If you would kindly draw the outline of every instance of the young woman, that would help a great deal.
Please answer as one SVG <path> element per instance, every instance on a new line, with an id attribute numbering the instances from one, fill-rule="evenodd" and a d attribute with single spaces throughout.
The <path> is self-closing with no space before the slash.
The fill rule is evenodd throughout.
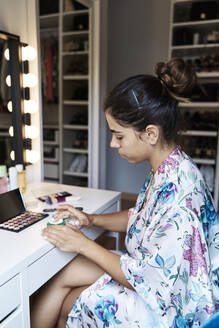
<path id="1" fill-rule="evenodd" d="M 107 250 L 93 241 L 89 240 L 78 228 L 68 224 L 64 226 L 51 226 L 44 229 L 43 234 L 48 240 L 63 251 L 78 252 L 78 256 L 49 282 L 42 290 L 32 308 L 32 328 L 67 327 L 137 327 L 141 328 L 158 327 L 198 327 L 217 310 L 214 288 L 217 282 L 218 264 L 215 260 L 218 242 L 213 232 L 218 230 L 218 220 L 210 194 L 200 172 L 194 163 L 176 144 L 179 114 L 178 101 L 183 101 L 196 82 L 195 71 L 181 59 L 173 58 L 167 64 L 159 63 L 155 69 L 156 76 L 148 75 L 140 75 L 129 78 L 115 87 L 106 99 L 104 107 L 107 121 L 112 134 L 111 147 L 117 148 L 120 155 L 132 163 L 138 163 L 147 160 L 151 165 L 152 169 L 139 194 L 135 208 L 123 212 L 103 215 L 91 215 L 78 211 L 74 207 L 64 205 L 58 208 L 57 217 L 71 216 L 78 224 L 86 226 L 96 225 L 112 231 L 126 231 L 126 254 L 117 254 Z"/>

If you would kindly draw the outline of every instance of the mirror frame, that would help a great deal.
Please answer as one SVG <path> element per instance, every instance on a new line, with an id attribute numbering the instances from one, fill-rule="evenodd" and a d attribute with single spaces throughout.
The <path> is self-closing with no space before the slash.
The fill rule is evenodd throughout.
<path id="1" fill-rule="evenodd" d="M 23 125 L 22 117 L 23 113 L 22 98 L 22 94 L 21 71 L 22 73 L 21 66 L 22 61 L 21 58 L 21 49 L 20 36 L 12 34 L 4 31 L 0 31 L 0 39 L 8 41 L 9 55 L 10 53 L 9 62 L 9 73 L 11 77 L 10 97 L 12 102 L 12 125 L 14 130 L 13 141 L 12 140 L 13 149 L 15 153 L 15 157 L 14 161 L 12 160 L 15 164 L 24 164 L 24 158 Z"/>

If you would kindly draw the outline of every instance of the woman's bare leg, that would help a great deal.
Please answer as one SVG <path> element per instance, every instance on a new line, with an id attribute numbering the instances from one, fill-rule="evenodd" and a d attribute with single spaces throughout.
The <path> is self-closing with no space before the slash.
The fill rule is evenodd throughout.
<path id="1" fill-rule="evenodd" d="M 62 306 L 64 300 L 74 287 L 80 287 L 90 285 L 93 283 L 104 273 L 102 269 L 92 262 L 86 258 L 80 255 L 79 255 L 55 276 L 44 286 L 40 289 L 39 293 L 33 303 L 31 310 L 31 328 L 52 328 L 56 325 Z"/>
<path id="2" fill-rule="evenodd" d="M 57 328 L 65 328 L 66 326 L 66 322 L 68 318 L 68 315 L 71 310 L 71 309 L 77 298 L 82 292 L 84 290 L 89 287 L 89 286 L 90 285 L 86 286 L 75 288 L 67 295 L 63 303 L 63 304 L 58 321 Z"/>

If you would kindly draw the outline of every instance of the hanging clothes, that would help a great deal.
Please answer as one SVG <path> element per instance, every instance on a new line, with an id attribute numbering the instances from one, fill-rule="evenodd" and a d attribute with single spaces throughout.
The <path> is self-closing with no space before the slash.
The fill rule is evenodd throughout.
<path id="1" fill-rule="evenodd" d="M 48 34 L 43 38 L 42 36 L 41 41 L 41 61 L 42 83 L 42 88 L 43 102 L 48 103 L 58 103 L 58 42 L 57 38 Z"/>
<path id="2" fill-rule="evenodd" d="M 53 89 L 53 58 L 51 46 L 49 41 L 48 45 L 47 54 L 46 62 L 45 64 L 46 68 L 47 86 L 47 102 L 54 102 Z"/>

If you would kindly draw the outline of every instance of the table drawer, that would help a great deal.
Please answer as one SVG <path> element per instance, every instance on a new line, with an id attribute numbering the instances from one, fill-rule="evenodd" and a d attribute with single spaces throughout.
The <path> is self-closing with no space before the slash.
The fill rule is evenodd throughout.
<path id="1" fill-rule="evenodd" d="M 4 320 L 5 317 L 16 309 L 21 303 L 21 296 L 20 283 L 20 279 L 19 275 L 17 275 L 2 285 L 0 287 L 0 321 Z"/>
<path id="2" fill-rule="evenodd" d="M 16 311 L 9 316 L 1 323 L 0 324 L 0 328 L 24 328 L 23 315 L 21 310 L 17 311 Z"/>
<path id="3" fill-rule="evenodd" d="M 116 202 L 112 204 L 104 210 L 101 214 L 106 214 L 111 213 L 118 212 L 118 202 Z"/>
<path id="4" fill-rule="evenodd" d="M 41 257 L 31 264 L 29 265 L 28 270 L 28 292 L 30 296 L 33 293 L 46 282 L 55 274 L 61 269 L 70 261 L 72 260 L 72 258 L 76 256 L 76 253 L 71 253 L 63 252 L 56 248 L 53 248 L 47 253 Z"/>

